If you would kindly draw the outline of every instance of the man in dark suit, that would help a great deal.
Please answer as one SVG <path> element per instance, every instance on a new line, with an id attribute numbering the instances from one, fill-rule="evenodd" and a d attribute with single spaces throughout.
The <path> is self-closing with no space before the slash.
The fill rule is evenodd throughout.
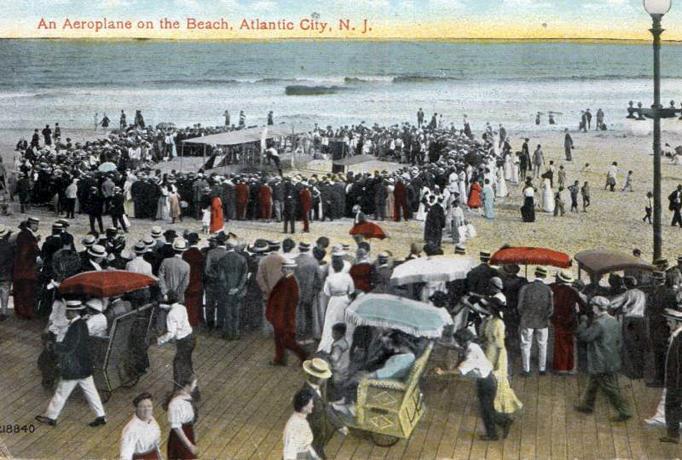
<path id="1" fill-rule="evenodd" d="M 530 357 L 534 337 L 538 346 L 538 366 L 540 375 L 546 375 L 547 347 L 549 321 L 553 314 L 554 306 L 553 291 L 544 281 L 547 275 L 547 269 L 538 266 L 535 273 L 535 280 L 521 288 L 519 292 L 518 307 L 520 318 L 521 340 L 521 352 L 523 369 L 522 376 L 530 376 Z"/>
<path id="2" fill-rule="evenodd" d="M 240 314 L 246 289 L 246 283 L 248 279 L 248 265 L 246 259 L 236 251 L 232 242 L 228 240 L 225 245 L 226 252 L 218 261 L 212 264 L 208 276 L 216 282 L 216 293 L 218 312 L 217 326 L 222 326 L 223 338 L 227 340 L 238 340 L 240 336 Z"/>
<path id="3" fill-rule="evenodd" d="M 660 438 L 660 442 L 668 442 L 678 444 L 680 437 L 680 422 L 682 422 L 682 334 L 682 311 L 674 309 L 666 308 L 663 313 L 671 333 L 670 343 L 668 347 L 666 358 L 665 377 L 665 416 L 667 428 L 667 432 L 666 436 Z"/>
<path id="4" fill-rule="evenodd" d="M 487 251 L 480 251 L 480 258 L 481 264 L 473 268 L 467 275 L 466 281 L 468 291 L 481 295 L 487 295 L 490 279 L 496 276 L 499 276 L 498 272 L 493 267 L 489 265 L 491 254 Z"/>
<path id="5" fill-rule="evenodd" d="M 673 211 L 673 218 L 670 226 L 680 225 L 678 226 L 682 227 L 682 215 L 679 213 L 682 208 L 682 184 L 678 185 L 676 190 L 671 193 L 668 198 L 669 202 L 669 210 Z"/>
<path id="6" fill-rule="evenodd" d="M 312 446 L 317 454 L 323 459 L 327 458 L 323 448 L 333 435 L 335 430 L 338 430 L 341 434 L 346 435 L 348 430 L 332 408 L 327 398 L 327 381 L 332 375 L 329 365 L 325 360 L 318 358 L 314 358 L 303 362 L 303 368 L 306 380 L 302 387 L 313 394 L 313 411 L 307 417 L 313 436 L 313 441 Z"/>
<path id="7" fill-rule="evenodd" d="M 50 402 L 44 415 L 37 416 L 36 421 L 55 427 L 58 418 L 68 398 L 76 386 L 80 387 L 90 407 L 96 414 L 95 420 L 88 425 L 95 427 L 106 424 L 106 415 L 101 400 L 94 383 L 89 344 L 89 335 L 87 323 L 81 318 L 81 313 L 85 308 L 79 300 L 68 300 L 66 304 L 66 317 L 71 321 L 64 338 L 61 342 L 56 343 L 56 351 L 59 358 L 60 378 L 55 393 Z"/>
<path id="8" fill-rule="evenodd" d="M 104 233 L 104 229 L 102 220 L 102 216 L 104 209 L 104 198 L 100 191 L 95 187 L 91 187 L 87 196 L 83 204 L 83 208 L 88 215 L 89 216 L 90 228 L 91 233 L 95 233 L 95 222 L 97 222 L 99 227 L 99 234 Z"/>
<path id="9" fill-rule="evenodd" d="M 290 227 L 290 233 L 295 234 L 295 226 L 297 197 L 297 193 L 292 183 L 287 178 L 284 187 L 283 219 L 283 227 L 284 233 L 287 233 L 288 228 Z"/>
<path id="10" fill-rule="evenodd" d="M 225 255 L 227 251 L 225 246 L 226 238 L 224 233 L 219 233 L 216 237 L 209 240 L 209 244 L 214 246 L 206 252 L 204 271 L 204 275 L 206 295 L 206 327 L 211 331 L 215 326 L 215 316 L 218 305 L 218 293 L 219 289 L 218 282 L 212 267 Z"/>

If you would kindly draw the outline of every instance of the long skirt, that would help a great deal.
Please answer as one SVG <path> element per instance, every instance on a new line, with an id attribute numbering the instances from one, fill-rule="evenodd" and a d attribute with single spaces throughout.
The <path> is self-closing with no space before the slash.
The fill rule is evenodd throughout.
<path id="1" fill-rule="evenodd" d="M 329 303 L 326 309 L 325 316 L 321 338 L 318 348 L 318 351 L 322 351 L 327 353 L 331 353 L 331 346 L 333 342 L 332 332 L 332 328 L 336 323 L 345 322 L 345 311 L 350 302 L 349 296 L 334 296 L 329 299 Z M 347 324 L 346 339 L 351 342 L 354 326 L 351 324 Z"/>
<path id="2" fill-rule="evenodd" d="M 313 306 L 313 321 L 312 334 L 315 339 L 320 339 L 322 334 L 323 327 L 326 314 L 326 310 L 329 299 L 321 290 L 317 295 L 314 301 Z"/>
<path id="3" fill-rule="evenodd" d="M 525 197 L 524 201 L 524 205 L 520 208 L 523 222 L 535 222 L 535 206 L 533 197 Z"/>
<path id="4" fill-rule="evenodd" d="M 554 348 L 552 361 L 554 370 L 560 372 L 566 372 L 573 371 L 575 366 L 574 357 L 574 333 L 569 331 L 561 331 L 555 328 L 554 335 Z"/>
<path id="5" fill-rule="evenodd" d="M 648 341 L 645 321 L 643 318 L 625 317 L 623 320 L 623 351 L 622 355 L 623 359 L 622 373 L 631 379 L 642 379 L 644 376 L 644 371 L 646 355 L 646 351 L 648 348 Z"/>
<path id="6" fill-rule="evenodd" d="M 171 429 L 169 434 L 167 446 L 167 456 L 169 460 L 190 460 L 197 459 L 185 446 L 182 441 L 175 432 L 175 430 Z M 182 429 L 189 441 L 193 444 L 195 444 L 195 438 L 192 424 L 183 424 Z"/>
<path id="7" fill-rule="evenodd" d="M 16 279 L 13 286 L 14 296 L 13 294 L 15 314 L 22 319 L 33 319 L 37 298 L 38 284 L 36 280 L 32 280 Z"/>
<path id="8" fill-rule="evenodd" d="M 188 317 L 189 322 L 192 327 L 196 327 L 201 323 L 202 313 L 202 305 L 203 293 L 200 291 L 196 293 L 185 293 L 185 305 L 187 309 Z"/>
<path id="9" fill-rule="evenodd" d="M 137 453 L 133 454 L 132 460 L 162 460 L 159 449 L 155 449 L 150 451 L 141 453 Z"/>
<path id="10" fill-rule="evenodd" d="M 194 335 L 190 333 L 190 335 L 176 342 L 176 353 L 173 362 L 173 374 L 175 382 L 182 382 L 186 378 L 194 373 L 193 368 L 192 355 L 196 342 Z"/>

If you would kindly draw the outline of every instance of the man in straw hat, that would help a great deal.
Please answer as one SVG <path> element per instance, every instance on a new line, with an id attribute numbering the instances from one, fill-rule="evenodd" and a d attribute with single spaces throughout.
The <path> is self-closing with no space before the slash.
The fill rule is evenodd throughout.
<path id="1" fill-rule="evenodd" d="M 348 433 L 348 429 L 344 425 L 331 406 L 327 397 L 327 383 L 332 375 L 328 362 L 320 358 L 314 358 L 303 362 L 303 368 L 306 380 L 301 390 L 309 390 L 313 395 L 313 407 L 312 411 L 308 416 L 308 421 L 313 434 L 313 447 L 320 458 L 327 458 L 323 448 L 333 435 L 335 430 L 339 430 L 344 435 Z"/>
<path id="2" fill-rule="evenodd" d="M 572 286 L 573 278 L 568 272 L 560 271 L 556 274 L 556 282 L 549 285 L 553 295 L 554 308 L 551 321 L 554 328 L 553 371 L 562 374 L 573 372 L 575 367 L 574 352 L 575 329 L 578 323 L 576 305 L 580 307 L 580 311 L 586 311 L 587 306 L 577 291 Z"/>
<path id="3" fill-rule="evenodd" d="M 20 227 L 21 229 L 17 237 L 15 245 L 15 254 L 13 271 L 14 307 L 17 316 L 24 319 L 29 319 L 33 318 L 35 306 L 37 300 L 38 282 L 38 263 L 40 252 L 37 233 L 40 220 L 30 216 Z"/>
<path id="4" fill-rule="evenodd" d="M 217 327 L 222 328 L 222 337 L 227 340 L 238 340 L 240 336 L 240 315 L 248 278 L 248 265 L 246 259 L 236 251 L 232 240 L 227 240 L 226 245 L 226 254 L 211 267 L 211 277 L 218 281 L 217 286 L 218 312 Z"/>
<path id="5" fill-rule="evenodd" d="M 266 312 L 266 318 L 273 326 L 275 346 L 275 355 L 270 364 L 280 366 L 286 366 L 286 350 L 288 349 L 295 353 L 301 362 L 306 361 L 306 353 L 296 341 L 296 310 L 299 300 L 299 288 L 294 273 L 296 266 L 295 260 L 285 259 L 282 265 L 282 276 L 273 287 L 268 297 Z"/>
<path id="6" fill-rule="evenodd" d="M 490 251 L 480 251 L 480 258 L 481 264 L 473 268 L 467 275 L 467 286 L 469 291 L 481 295 L 487 295 L 487 291 L 491 277 L 498 276 L 497 270 L 494 269 L 489 263 L 491 256 Z"/>
<path id="7" fill-rule="evenodd" d="M 668 348 L 666 357 L 665 378 L 665 418 L 667 429 L 666 436 L 660 438 L 660 442 L 666 442 L 678 444 L 680 437 L 680 422 L 682 422 L 682 337 L 679 332 L 682 332 L 682 311 L 676 309 L 666 308 L 663 313 L 671 332 L 670 341 Z"/>
<path id="8" fill-rule="evenodd" d="M 70 322 L 64 338 L 61 342 L 56 343 L 56 348 L 59 358 L 60 378 L 55 392 L 44 415 L 35 416 L 37 421 L 55 427 L 58 418 L 67 400 L 76 386 L 80 387 L 90 407 L 96 414 L 95 420 L 88 425 L 95 427 L 106 424 L 106 416 L 101 400 L 94 383 L 89 344 L 89 335 L 87 323 L 81 318 L 81 312 L 85 308 L 80 300 L 68 300 L 66 304 L 66 315 Z"/>
<path id="9" fill-rule="evenodd" d="M 587 344 L 587 362 L 588 382 L 580 403 L 574 407 L 577 411 L 589 414 L 593 412 L 597 391 L 601 389 L 618 412 L 617 416 L 610 419 L 615 422 L 622 422 L 631 418 L 631 412 L 621 394 L 618 382 L 618 373 L 621 367 L 621 356 L 622 338 L 620 322 L 608 313 L 610 303 L 607 298 L 600 296 L 595 296 L 590 301 L 594 318 L 589 322 L 587 315 L 581 315 L 576 334 L 579 340 Z"/>
<path id="10" fill-rule="evenodd" d="M 189 274 L 190 268 L 188 263 L 182 259 L 183 254 L 187 249 L 187 242 L 182 238 L 177 238 L 172 242 L 173 257 L 165 258 L 161 263 L 159 270 L 159 285 L 162 295 L 166 296 L 169 291 L 173 291 L 177 294 L 179 303 L 184 304 L 185 300 L 185 292 L 189 284 Z"/>
<path id="11" fill-rule="evenodd" d="M 126 264 L 126 271 L 144 274 L 149 276 L 153 276 L 151 264 L 144 259 L 144 255 L 146 254 L 148 250 L 146 245 L 142 240 L 136 242 L 133 248 L 135 255 L 133 259 Z"/>
<path id="12" fill-rule="evenodd" d="M 530 359 L 533 340 L 537 341 L 538 351 L 538 369 L 541 376 L 546 374 L 547 346 L 549 321 L 553 313 L 553 292 L 544 281 L 547 275 L 547 270 L 543 267 L 537 267 L 535 273 L 535 280 L 521 288 L 519 292 L 518 309 L 520 317 L 521 338 L 522 376 L 530 376 Z"/>

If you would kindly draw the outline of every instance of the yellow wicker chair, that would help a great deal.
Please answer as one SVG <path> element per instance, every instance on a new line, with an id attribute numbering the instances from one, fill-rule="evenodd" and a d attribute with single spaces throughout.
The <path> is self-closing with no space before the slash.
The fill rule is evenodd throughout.
<path id="1" fill-rule="evenodd" d="M 415 362 L 408 376 L 404 381 L 394 380 L 386 380 L 364 379 L 360 381 L 357 392 L 356 417 L 355 421 L 357 428 L 371 433 L 373 441 L 378 445 L 387 446 L 393 445 L 401 439 L 409 438 L 414 428 L 423 414 L 425 407 L 423 401 L 423 395 L 419 386 L 419 381 L 427 363 L 434 344 L 430 343 L 422 354 Z"/>

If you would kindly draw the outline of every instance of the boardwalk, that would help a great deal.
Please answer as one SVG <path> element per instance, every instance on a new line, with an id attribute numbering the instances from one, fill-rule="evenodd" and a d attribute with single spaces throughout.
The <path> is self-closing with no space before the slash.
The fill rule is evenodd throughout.
<path id="1" fill-rule="evenodd" d="M 575 413 L 571 406 L 586 383 L 583 377 L 534 376 L 528 379 L 514 378 L 513 386 L 526 406 L 522 417 L 513 427 L 508 440 L 488 443 L 476 441 L 481 428 L 473 386 L 468 382 L 426 377 L 422 383 L 428 410 L 409 442 L 403 441 L 388 449 L 377 447 L 361 433 L 352 433 L 347 437 L 335 436 L 326 449 L 331 459 L 433 459 L 660 458 L 673 458 L 682 455 L 682 448 L 657 442 L 663 430 L 646 428 L 641 420 L 652 414 L 660 391 L 647 388 L 640 382 L 621 380 L 628 402 L 634 407 L 635 417 L 626 424 L 611 424 L 608 417 L 612 414 L 600 395 L 594 416 Z M 203 396 L 197 428 L 201 459 L 281 459 L 281 431 L 291 411 L 289 399 L 302 382 L 301 371 L 292 365 L 285 369 L 267 365 L 271 355 L 271 342 L 258 335 L 247 336 L 238 342 L 228 342 L 201 334 L 194 360 Z M 34 433 L 0 434 L 14 458 L 115 458 L 118 453 L 118 437 L 132 410 L 130 399 L 143 390 L 150 391 L 157 397 L 156 416 L 165 434 L 169 428 L 159 402 L 171 386 L 173 348 L 152 347 L 151 357 L 152 368 L 133 389 L 117 389 L 106 406 L 110 423 L 94 430 L 86 425 L 94 416 L 77 390 L 67 405 L 57 427 L 37 426 Z M 50 396 L 41 386 L 35 362 L 40 348 L 40 326 L 35 322 L 22 322 L 12 319 L 0 324 L 0 389 L 0 425 L 34 423 L 33 417 L 44 410 Z M 440 361 L 437 353 L 431 360 Z"/>

